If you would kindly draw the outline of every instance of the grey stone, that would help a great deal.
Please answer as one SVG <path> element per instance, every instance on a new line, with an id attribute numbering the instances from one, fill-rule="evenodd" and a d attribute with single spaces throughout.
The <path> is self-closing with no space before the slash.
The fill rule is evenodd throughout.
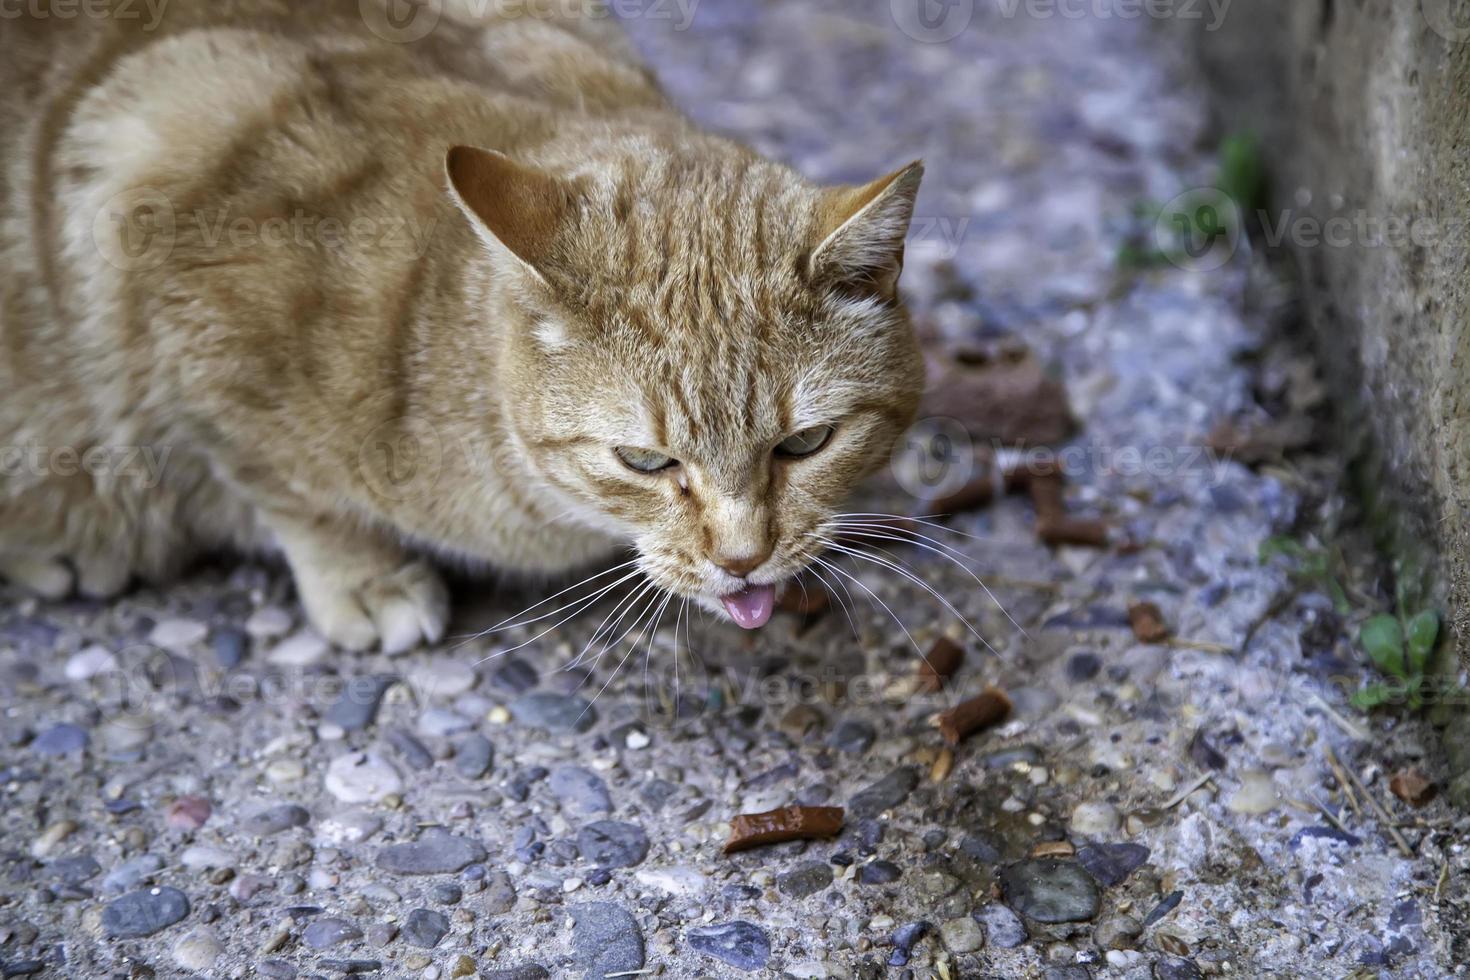
<path id="1" fill-rule="evenodd" d="M 832 883 L 834 877 L 832 867 L 824 862 L 816 861 L 804 863 L 791 870 L 782 873 L 777 876 L 777 885 L 782 894 L 795 899 L 801 899 L 817 893 L 829 887 Z"/>
<path id="2" fill-rule="evenodd" d="M 526 662 L 518 658 L 512 657 L 506 659 L 496 668 L 491 677 L 491 684 L 516 694 L 524 694 L 536 686 L 539 681 L 537 671 Z"/>
<path id="3" fill-rule="evenodd" d="M 575 815 L 588 816 L 609 813 L 612 809 L 611 799 L 605 783 L 599 776 L 582 767 L 566 766 L 557 769 L 550 774 L 548 785 L 566 810 Z"/>
<path id="4" fill-rule="evenodd" d="M 456 772 L 465 779 L 474 780 L 484 777 L 492 768 L 494 751 L 493 746 L 489 739 L 479 733 L 470 733 L 456 743 L 453 761 Z"/>
<path id="5" fill-rule="evenodd" d="M 1146 846 L 1130 843 L 1095 844 L 1082 847 L 1077 854 L 1077 862 L 1103 886 L 1112 887 L 1121 883 L 1148 860 L 1150 852 Z"/>
<path id="6" fill-rule="evenodd" d="M 386 740 L 395 750 L 406 766 L 413 770 L 422 772 L 432 768 L 434 760 L 428 749 L 411 733 L 401 728 L 393 727 L 386 732 Z"/>
<path id="7" fill-rule="evenodd" d="M 245 833 L 261 837 L 274 835 L 293 828 L 305 826 L 310 822 L 310 813 L 300 805 L 287 803 L 272 806 L 249 815 L 239 824 Z"/>
<path id="8" fill-rule="evenodd" d="M 303 930 L 301 936 L 302 942 L 316 950 L 323 950 L 343 942 L 355 941 L 363 937 L 362 931 L 352 922 L 341 918 L 330 917 L 314 919 Z"/>
<path id="9" fill-rule="evenodd" d="M 853 754 L 864 754 L 871 748 L 876 738 L 876 729 L 868 722 L 855 719 L 844 719 L 833 728 L 827 739 L 829 745 L 841 751 Z"/>
<path id="10" fill-rule="evenodd" d="M 383 870 L 394 874 L 411 875 L 455 873 L 474 863 L 484 861 L 488 855 L 484 847 L 477 840 L 453 835 L 440 828 L 430 828 L 416 841 L 386 846 L 377 853 L 376 866 Z"/>
<path id="11" fill-rule="evenodd" d="M 1000 876 L 1007 904 L 1031 920 L 1047 924 L 1087 921 L 1095 917 L 1099 911 L 1100 897 L 1097 882 L 1076 862 L 1047 858 L 1023 861 L 1006 867 Z"/>
<path id="12" fill-rule="evenodd" d="M 76 725 L 68 723 L 59 723 L 40 733 L 30 744 L 30 750 L 37 755 L 46 756 L 57 756 L 83 752 L 91 739 L 88 731 Z"/>
<path id="13" fill-rule="evenodd" d="M 488 872 L 484 878 L 484 890 L 477 902 L 487 914 L 502 914 L 511 910 L 516 903 L 517 893 L 510 877 L 504 870 L 496 869 Z"/>
<path id="14" fill-rule="evenodd" d="M 731 922 L 693 928 L 686 931 L 684 937 L 688 946 L 695 951 L 715 958 L 744 972 L 762 969 L 770 958 L 771 946 L 769 937 L 764 929 L 748 921 L 737 920 Z"/>
<path id="15" fill-rule="evenodd" d="M 323 713 L 322 721 L 335 725 L 348 732 L 364 730 L 373 724 L 386 691 L 399 680 L 396 675 L 380 674 L 348 678 L 333 704 Z"/>
<path id="16" fill-rule="evenodd" d="M 65 883 L 74 885 L 83 883 L 101 872 L 101 866 L 92 855 L 80 855 L 54 860 L 48 867 L 49 874 L 54 878 Z"/>
<path id="17" fill-rule="evenodd" d="M 546 692 L 533 692 L 520 697 L 509 706 L 513 718 L 521 724 L 543 728 L 553 732 L 585 732 L 593 726 L 597 719 L 596 709 L 582 697 Z"/>
<path id="18" fill-rule="evenodd" d="M 1133 948 L 1142 930 L 1139 921 L 1131 916 L 1121 915 L 1114 915 L 1099 921 L 1093 929 L 1093 943 L 1103 950 Z"/>
<path id="19" fill-rule="evenodd" d="M 101 921 L 104 934 L 110 938 L 119 939 L 138 938 L 151 935 L 183 920 L 191 912 L 188 897 L 176 888 L 161 886 L 129 892 L 109 903 L 103 910 Z"/>
<path id="20" fill-rule="evenodd" d="M 134 888 L 146 877 L 163 869 L 165 865 L 163 858 L 154 854 L 142 854 L 120 864 L 105 876 L 102 883 L 103 894 L 120 894 Z"/>
<path id="21" fill-rule="evenodd" d="M 939 928 L 940 937 L 946 948 L 955 953 L 971 953 L 980 949 L 985 943 L 985 932 L 979 923 L 971 917 L 964 916 L 943 922 Z"/>
<path id="22" fill-rule="evenodd" d="M 419 947 L 429 949 L 436 947 L 449 930 L 450 924 L 448 918 L 440 912 L 422 908 L 416 908 L 410 912 L 402 926 L 402 936 L 406 943 Z"/>
<path id="23" fill-rule="evenodd" d="M 1010 908 L 998 903 L 991 903 L 974 913 L 974 917 L 985 927 L 987 941 L 990 946 L 998 948 L 1015 948 L 1026 942 L 1029 936 L 1023 922 Z"/>
<path id="24" fill-rule="evenodd" d="M 919 779 L 917 771 L 910 767 L 900 767 L 893 770 L 881 779 L 858 792 L 848 802 L 848 815 L 859 818 L 874 817 L 901 804 L 918 785 Z"/>
<path id="25" fill-rule="evenodd" d="M 503 969 L 486 971 L 482 970 L 479 975 L 482 980 L 549 980 L 551 974 L 543 967 L 534 963 L 520 966 Z"/>
<path id="26" fill-rule="evenodd" d="M 634 824 L 615 821 L 598 821 L 582 827 L 577 836 L 577 846 L 582 858 L 598 866 L 610 868 L 632 867 L 640 863 L 646 858 L 649 848 L 649 838 L 642 828 Z"/>
<path id="27" fill-rule="evenodd" d="M 901 870 L 895 863 L 885 860 L 877 859 L 862 866 L 858 872 L 858 880 L 861 885 L 879 885 L 891 883 L 898 880 L 902 874 Z"/>
<path id="28" fill-rule="evenodd" d="M 573 920 L 572 947 L 574 965 L 586 980 L 600 980 L 608 974 L 642 970 L 645 955 L 643 935 L 637 921 L 625 909 L 610 903 L 589 903 L 572 906 L 569 910 Z"/>
<path id="29" fill-rule="evenodd" d="M 248 637 L 243 630 L 232 626 L 223 626 L 215 630 L 211 638 L 211 645 L 217 665 L 227 670 L 237 667 L 244 658 L 249 644 Z"/>

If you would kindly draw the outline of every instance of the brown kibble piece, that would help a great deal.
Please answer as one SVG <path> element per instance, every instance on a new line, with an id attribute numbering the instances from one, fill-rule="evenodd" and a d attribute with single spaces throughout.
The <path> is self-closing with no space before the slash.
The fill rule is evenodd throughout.
<path id="1" fill-rule="evenodd" d="M 1415 769 L 1399 771 L 1391 777 L 1389 785 L 1392 793 L 1401 800 L 1416 808 L 1422 807 L 1434 799 L 1438 791 L 1438 786 L 1421 772 Z"/>
<path id="2" fill-rule="evenodd" d="M 1032 857 L 1070 857 L 1076 854 L 1074 845 L 1067 841 L 1043 841 L 1033 846 L 1030 853 Z"/>
<path id="3" fill-rule="evenodd" d="M 845 812 L 842 807 L 818 807 L 793 805 L 761 813 L 736 815 L 731 821 L 731 835 L 724 848 L 724 853 L 729 854 L 766 844 L 802 839 L 818 839 L 836 836 L 842 828 Z"/>
<path id="4" fill-rule="evenodd" d="M 990 687 L 978 695 L 939 715 L 939 729 L 946 741 L 953 746 L 975 732 L 999 723 L 1009 715 L 1012 705 L 1007 695 L 998 688 Z"/>
<path id="5" fill-rule="evenodd" d="M 957 671 L 964 659 L 964 650 L 962 646 L 946 636 L 939 636 L 919 666 L 919 680 L 921 689 L 932 693 L 941 690 L 950 677 Z"/>
<path id="6" fill-rule="evenodd" d="M 1067 513 L 1064 497 L 1065 482 L 1061 472 L 1054 465 L 1043 463 L 1026 468 L 1016 468 L 1004 473 L 1003 482 L 1007 492 L 1028 492 L 1036 514 L 1036 531 L 1039 539 L 1049 546 L 1073 545 L 1104 548 L 1108 542 L 1108 525 L 1101 520 L 1074 518 Z"/>
<path id="7" fill-rule="evenodd" d="M 1164 621 L 1162 613 L 1157 605 L 1151 602 L 1135 602 L 1130 605 L 1128 611 L 1129 622 L 1136 638 L 1144 643 L 1162 643 L 1170 637 L 1170 630 Z"/>
<path id="8" fill-rule="evenodd" d="M 999 356 L 970 356 L 965 364 L 942 371 L 925 397 L 920 413 L 929 417 L 948 417 L 960 422 L 975 442 L 983 444 L 995 442 L 1008 446 L 1054 445 L 1068 439 L 1076 427 L 1064 386 L 1049 375 L 1041 361 L 1027 350 L 995 352 Z"/>

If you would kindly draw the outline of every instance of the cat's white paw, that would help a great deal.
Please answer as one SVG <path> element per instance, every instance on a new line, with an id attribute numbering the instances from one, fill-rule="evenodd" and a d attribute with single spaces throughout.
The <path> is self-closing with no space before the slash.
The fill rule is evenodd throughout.
<path id="1" fill-rule="evenodd" d="M 437 572 L 424 561 L 413 560 L 382 574 L 356 581 L 336 574 L 298 575 L 297 584 L 305 609 L 317 629 L 332 643 L 356 652 L 378 646 L 389 655 L 404 653 L 425 642 L 436 642 L 442 638 L 449 616 L 449 594 Z"/>
<path id="2" fill-rule="evenodd" d="M 0 578 L 46 599 L 59 600 L 71 594 L 74 583 L 74 575 L 66 564 L 56 559 L 15 556 L 0 556 Z"/>

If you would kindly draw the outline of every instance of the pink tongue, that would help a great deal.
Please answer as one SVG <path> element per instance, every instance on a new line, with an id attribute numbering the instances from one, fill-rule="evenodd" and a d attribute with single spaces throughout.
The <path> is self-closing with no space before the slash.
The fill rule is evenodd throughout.
<path id="1" fill-rule="evenodd" d="M 773 612 L 775 596 L 775 588 L 770 584 L 751 587 L 736 593 L 721 597 L 721 601 L 732 619 L 741 627 L 748 630 L 759 628 L 768 622 Z"/>

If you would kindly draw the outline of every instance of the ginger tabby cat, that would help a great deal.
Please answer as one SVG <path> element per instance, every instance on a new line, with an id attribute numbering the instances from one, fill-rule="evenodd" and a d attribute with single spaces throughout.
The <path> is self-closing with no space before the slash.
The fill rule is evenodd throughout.
<path id="1" fill-rule="evenodd" d="M 916 409 L 923 362 L 895 288 L 922 167 L 916 163 L 863 187 L 823 188 L 733 142 L 700 131 L 672 107 L 610 20 L 497 15 L 495 3 L 443 0 L 431 31 L 408 38 L 382 0 L 171 0 L 152 24 L 139 3 L 120 0 L 103 16 L 59 16 L 45 3 L 0 24 L 0 255 L 0 577 L 45 596 L 114 596 L 134 578 L 164 579 L 203 550 L 282 553 L 313 625 L 342 648 L 400 651 L 443 636 L 449 598 L 430 558 L 542 577 L 603 559 L 630 544 L 651 583 L 756 627 L 768 619 L 774 595 L 820 548 L 814 532 L 861 477 L 879 466 Z"/>

